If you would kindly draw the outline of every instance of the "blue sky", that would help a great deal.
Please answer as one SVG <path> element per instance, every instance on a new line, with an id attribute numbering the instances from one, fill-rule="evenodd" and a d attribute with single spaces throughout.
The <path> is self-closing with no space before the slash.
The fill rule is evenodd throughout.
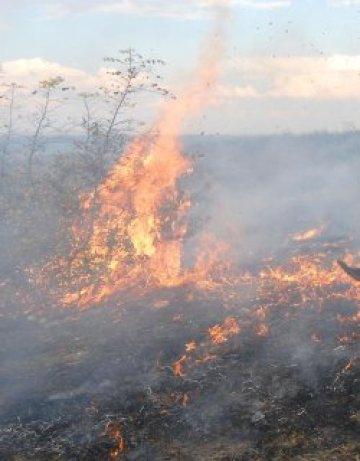
<path id="1" fill-rule="evenodd" d="M 223 78 L 219 85 L 218 104 L 207 112 L 193 127 L 194 131 L 241 133 L 328 130 L 341 130 L 351 126 L 358 127 L 360 120 L 358 107 L 360 96 L 360 0 L 233 0 L 232 5 L 232 19 L 228 27 L 228 44 Z M 12 79 L 19 78 L 23 83 L 29 75 L 42 77 L 55 69 L 66 75 L 77 70 L 95 76 L 103 65 L 101 57 L 116 54 L 117 50 L 131 46 L 144 54 L 161 58 L 167 62 L 165 76 L 169 85 L 176 89 L 186 72 L 195 66 L 199 50 L 209 30 L 212 18 L 211 12 L 213 0 L 76 0 L 53 0 L 28 2 L 23 0 L 0 0 L 1 13 L 0 20 L 0 61 L 5 75 Z"/>

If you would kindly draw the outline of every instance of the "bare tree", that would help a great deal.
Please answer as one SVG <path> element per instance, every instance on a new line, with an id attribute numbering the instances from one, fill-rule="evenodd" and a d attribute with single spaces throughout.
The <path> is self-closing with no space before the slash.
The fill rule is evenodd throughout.
<path id="1" fill-rule="evenodd" d="M 38 111 L 35 116 L 36 123 L 35 124 L 35 129 L 31 137 L 27 160 L 27 177 L 30 184 L 34 187 L 33 167 L 33 163 L 35 155 L 40 149 L 42 131 L 50 126 L 48 117 L 50 106 L 54 101 L 52 97 L 56 88 L 64 82 L 63 78 L 59 76 L 39 82 L 39 90 L 35 90 L 33 94 L 40 92 L 42 93 L 42 101 L 39 106 Z"/>
<path id="2" fill-rule="evenodd" d="M 157 59 L 148 59 L 130 49 L 120 51 L 118 56 L 104 58 L 108 68 L 103 84 L 77 95 L 73 88 L 64 87 L 62 77 L 54 77 L 41 81 L 36 89 L 24 89 L 17 91 L 20 87 L 14 83 L 6 87 L 6 103 L 1 114 L 4 134 L 0 140 L 0 176 L 5 175 L 6 159 L 14 146 L 17 150 L 16 161 L 14 156 L 14 168 L 8 169 L 7 174 L 11 188 L 5 188 L 0 197 L 0 226 L 13 243 L 11 259 L 19 268 L 24 261 L 38 261 L 51 252 L 67 255 L 70 263 L 77 251 L 87 245 L 92 229 L 92 220 L 87 220 L 82 241 L 77 243 L 75 249 L 69 231 L 71 222 L 80 212 L 80 193 L 92 189 L 93 199 L 89 216 L 96 215 L 99 186 L 102 180 L 121 153 L 123 146 L 143 123 L 134 114 L 134 107 L 143 103 L 138 96 L 151 93 L 157 96 L 172 96 L 169 91 L 161 87 L 161 78 L 157 69 L 165 63 Z M 39 156 L 48 146 L 49 135 L 55 132 L 67 132 L 66 143 L 59 144 L 59 149 L 46 156 Z M 21 137 L 22 146 L 12 143 L 19 132 L 15 121 L 21 117 L 25 135 Z M 67 113 L 68 107 L 65 103 L 64 91 L 68 92 L 75 111 Z M 19 99 L 22 94 L 27 96 L 29 92 L 33 101 Z M 66 127 L 68 117 L 72 117 L 70 130 Z M 35 103 L 38 104 L 34 113 L 30 113 Z"/>
<path id="3" fill-rule="evenodd" d="M 161 96 L 174 97 L 171 92 L 160 85 L 161 76 L 156 68 L 165 65 L 164 61 L 157 59 L 148 59 L 130 48 L 119 51 L 119 57 L 107 57 L 103 59 L 110 67 L 107 72 L 108 78 L 106 85 L 100 87 L 96 93 L 84 93 L 80 95 L 82 99 L 85 111 L 82 121 L 82 127 L 85 132 L 84 140 L 77 142 L 77 148 L 76 157 L 82 161 L 81 174 L 85 176 L 87 185 L 93 189 L 92 204 L 90 211 L 90 219 L 87 223 L 88 227 L 83 240 L 73 251 L 69 259 L 69 264 L 87 244 L 91 235 L 93 219 L 96 213 L 99 189 L 102 179 L 114 160 L 118 158 L 124 144 L 142 122 L 127 115 L 127 111 L 133 109 L 136 104 L 135 97 L 143 92 Z M 95 109 L 95 101 L 105 103 L 105 109 L 98 114 Z M 79 210 L 75 205 L 73 208 L 77 215 Z M 74 157 L 69 161 L 74 162 Z"/>
<path id="4" fill-rule="evenodd" d="M 154 93 L 165 96 L 171 93 L 159 84 L 160 76 L 156 71 L 158 66 L 166 64 L 161 59 L 148 59 L 131 48 L 120 50 L 118 57 L 107 57 L 103 59 L 109 66 L 107 73 L 108 78 L 106 84 L 98 89 L 98 93 L 82 95 L 85 112 L 83 123 L 86 133 L 86 139 L 82 147 L 86 147 L 88 160 L 90 152 L 93 157 L 93 171 L 95 183 L 99 182 L 107 170 L 111 162 L 119 153 L 127 138 L 141 122 L 127 115 L 127 110 L 134 108 L 136 104 L 135 98 L 140 92 Z M 92 109 L 91 102 L 100 99 L 105 105 L 104 116 L 97 116 Z"/>
<path id="5" fill-rule="evenodd" d="M 6 174 L 6 161 L 9 154 L 10 145 L 11 139 L 13 135 L 14 123 L 14 116 L 15 94 L 17 89 L 20 88 L 16 83 L 10 83 L 12 84 L 6 85 L 7 89 L 6 93 L 2 95 L 2 99 L 4 99 L 8 102 L 7 109 L 7 119 L 2 127 L 5 129 L 5 133 L 2 139 L 1 145 L 0 158 L 0 188 L 3 185 Z"/>

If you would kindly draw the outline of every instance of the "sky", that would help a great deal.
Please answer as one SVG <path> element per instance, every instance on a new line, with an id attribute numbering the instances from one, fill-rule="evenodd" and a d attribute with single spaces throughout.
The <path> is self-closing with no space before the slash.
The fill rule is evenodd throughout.
<path id="1" fill-rule="evenodd" d="M 231 18 L 227 27 L 226 53 L 223 57 L 221 78 L 211 98 L 214 102 L 194 120 L 184 126 L 184 131 L 191 133 L 250 134 L 351 130 L 360 128 L 360 0 L 230 0 Z M 211 26 L 214 8 L 220 0 L 39 0 L 30 2 L 26 0 L 0 0 L 0 80 L 4 82 L 15 81 L 30 89 L 38 80 L 61 74 L 80 91 L 102 80 L 104 73 L 103 56 L 116 56 L 119 49 L 131 47 L 146 56 L 163 59 L 167 66 L 162 70 L 163 84 L 177 94 L 190 76 Z M 155 116 L 160 101 L 144 104 L 143 113 L 148 122 Z"/>

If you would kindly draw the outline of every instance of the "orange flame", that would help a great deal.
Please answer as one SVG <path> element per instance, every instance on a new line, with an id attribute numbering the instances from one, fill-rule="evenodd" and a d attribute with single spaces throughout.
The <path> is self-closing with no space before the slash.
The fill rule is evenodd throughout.
<path id="1" fill-rule="evenodd" d="M 178 361 L 174 362 L 172 369 L 173 369 L 173 374 L 176 376 L 182 377 L 186 376 L 185 372 L 184 371 L 184 365 L 187 359 L 187 355 L 183 355 Z"/>
<path id="2" fill-rule="evenodd" d="M 187 407 L 188 406 L 190 402 L 190 398 L 188 393 L 185 393 L 183 396 L 183 401 L 182 403 L 183 407 Z"/>
<path id="3" fill-rule="evenodd" d="M 196 350 L 197 349 L 197 345 L 195 341 L 191 341 L 185 344 L 185 348 L 186 352 L 191 352 Z"/>
<path id="4" fill-rule="evenodd" d="M 292 240 L 295 242 L 300 242 L 304 241 L 311 240 L 321 235 L 325 228 L 325 226 L 323 225 L 317 228 L 313 228 L 301 233 L 297 233 L 293 235 Z"/>
<path id="5" fill-rule="evenodd" d="M 121 428 L 119 424 L 108 422 L 105 428 L 104 435 L 106 435 L 113 439 L 117 444 L 116 448 L 111 449 L 109 452 L 109 456 L 110 460 L 116 460 L 119 455 L 125 451 L 125 442 L 124 438 L 122 434 Z"/>
<path id="6" fill-rule="evenodd" d="M 269 326 L 267 324 L 263 323 L 259 324 L 256 329 L 256 334 L 263 337 L 267 336 L 269 332 Z"/>
<path id="7" fill-rule="evenodd" d="M 167 287 L 179 285 L 209 275 L 203 260 L 199 260 L 194 270 L 185 270 L 183 262 L 183 241 L 187 234 L 186 213 L 191 204 L 189 197 L 179 191 L 178 185 L 179 179 L 192 172 L 192 162 L 181 153 L 181 144 L 179 140 L 182 124 L 185 118 L 194 115 L 209 104 L 209 98 L 218 80 L 221 58 L 224 53 L 224 27 L 227 9 L 219 7 L 215 30 L 201 58 L 199 67 L 192 82 L 179 98 L 165 104 L 157 121 L 145 136 L 140 136 L 132 141 L 118 162 L 99 186 L 81 199 L 82 215 L 81 220 L 73 225 L 74 240 L 77 244 L 71 257 L 70 274 L 71 281 L 66 294 L 61 297 L 64 304 L 77 303 L 81 308 L 101 302 L 123 288 L 138 284 Z"/>
<path id="8" fill-rule="evenodd" d="M 228 341 L 231 337 L 240 333 L 240 324 L 235 318 L 227 317 L 222 324 L 218 324 L 210 328 L 209 328 L 208 332 L 210 336 L 213 343 L 216 344 L 222 344 Z"/>

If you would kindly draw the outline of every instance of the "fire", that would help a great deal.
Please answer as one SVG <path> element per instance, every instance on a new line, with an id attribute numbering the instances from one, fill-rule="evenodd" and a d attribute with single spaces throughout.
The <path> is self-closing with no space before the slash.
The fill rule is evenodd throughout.
<path id="1" fill-rule="evenodd" d="M 263 321 L 267 318 L 269 311 L 269 307 L 267 306 L 259 306 L 254 312 L 254 316 L 258 318 L 258 319 Z"/>
<path id="2" fill-rule="evenodd" d="M 322 342 L 321 341 L 321 339 L 318 334 L 314 333 L 311 336 L 311 340 L 316 343 Z"/>
<path id="3" fill-rule="evenodd" d="M 358 308 L 358 312 L 352 316 L 338 316 L 338 318 L 339 322 L 344 323 L 359 323 L 360 321 L 360 308 Z"/>
<path id="4" fill-rule="evenodd" d="M 277 285 L 277 292 L 283 295 L 283 302 L 289 302 L 289 296 L 293 295 L 292 291 L 287 291 L 285 286 L 294 286 L 300 298 L 300 305 L 312 300 L 323 300 L 333 296 L 341 297 L 351 299 L 356 301 L 360 301 L 360 286 L 349 279 L 347 275 L 337 267 L 336 261 L 333 261 L 329 267 L 327 267 L 326 254 L 319 253 L 310 256 L 304 255 L 293 257 L 287 266 L 280 266 L 263 271 L 260 275 L 262 279 L 263 284 L 270 283 Z M 351 287 L 345 290 L 338 290 L 341 284 Z"/>
<path id="5" fill-rule="evenodd" d="M 190 171 L 191 165 L 188 159 L 181 156 L 176 139 L 164 140 L 164 133 L 151 145 L 146 137 L 135 140 L 99 188 L 97 193 L 85 198 L 82 203 L 84 222 L 91 226 L 91 234 L 85 250 L 73 258 L 71 270 L 75 276 L 75 286 L 84 281 L 84 287 L 76 292 L 70 292 L 64 298 L 64 303 L 72 303 L 77 294 L 79 304 L 83 306 L 92 303 L 100 302 L 121 288 L 140 278 L 146 283 L 148 274 L 152 275 L 153 282 L 160 285 L 169 286 L 179 283 L 181 264 L 181 248 L 185 225 L 182 221 L 189 204 L 177 191 L 176 184 L 178 178 Z M 82 269 L 97 275 L 95 282 L 90 276 L 81 274 Z M 75 240 L 81 241 L 81 235 L 75 234 Z"/>
<path id="6" fill-rule="evenodd" d="M 360 354 L 357 354 L 351 359 L 349 361 L 345 367 L 344 367 L 343 371 L 347 371 L 353 368 L 355 365 L 360 359 Z"/>
<path id="7" fill-rule="evenodd" d="M 326 227 L 322 225 L 321 227 L 315 228 L 310 229 L 304 232 L 297 233 L 293 235 L 292 240 L 295 242 L 300 242 L 304 241 L 311 240 L 321 235 L 325 228 Z"/>
<path id="8" fill-rule="evenodd" d="M 209 328 L 208 332 L 212 342 L 215 344 L 222 344 L 226 342 L 233 336 L 239 334 L 241 329 L 238 321 L 235 318 L 227 317 L 222 324 L 218 324 L 210 328 Z"/>
<path id="9" fill-rule="evenodd" d="M 185 393 L 183 396 L 183 401 L 182 403 L 183 407 L 187 407 L 188 406 L 190 402 L 190 398 L 188 393 Z"/>
<path id="10" fill-rule="evenodd" d="M 125 442 L 121 429 L 120 424 L 108 422 L 106 426 L 103 435 L 105 435 L 109 437 L 114 440 L 117 444 L 117 446 L 109 451 L 109 459 L 112 460 L 116 460 L 121 453 L 124 453 L 125 449 Z"/>
<path id="11" fill-rule="evenodd" d="M 172 287 L 208 278 L 214 266 L 214 259 L 209 260 L 204 254 L 199 256 L 193 269 L 184 267 L 184 240 L 188 233 L 187 212 L 191 204 L 191 199 L 179 189 L 179 181 L 191 173 L 193 168 L 191 160 L 182 154 L 180 136 L 182 124 L 185 118 L 195 115 L 209 104 L 209 97 L 212 93 L 218 80 L 223 47 L 224 25 L 226 17 L 226 1 L 223 6 L 219 7 L 215 30 L 201 58 L 199 67 L 191 83 L 178 98 L 167 102 L 149 132 L 134 139 L 129 145 L 117 163 L 95 190 L 83 196 L 81 200 L 81 217 L 72 227 L 74 248 L 68 262 L 58 261 L 55 267 L 69 273 L 67 282 L 59 281 L 63 292 L 66 287 L 66 293 L 61 295 L 64 305 L 76 304 L 83 308 L 104 301 L 122 289 L 134 286 Z"/>
<path id="12" fill-rule="evenodd" d="M 174 362 L 173 367 L 172 365 L 173 373 L 176 376 L 182 377 L 186 376 L 184 369 L 184 365 L 187 359 L 187 355 L 183 355 L 178 361 Z"/>
<path id="13" fill-rule="evenodd" d="M 360 333 L 354 332 L 349 335 L 345 335 L 341 336 L 338 337 L 338 341 L 341 343 L 347 344 L 350 343 L 354 343 L 358 341 L 360 341 Z"/>
<path id="14" fill-rule="evenodd" d="M 268 335 L 269 331 L 269 326 L 267 324 L 263 323 L 259 325 L 258 325 L 256 329 L 256 334 L 263 337 Z"/>
<path id="15" fill-rule="evenodd" d="M 241 330 L 239 321 L 235 318 L 227 317 L 223 323 L 214 325 L 215 326 L 209 328 L 207 332 L 209 336 L 199 348 L 195 341 L 191 341 L 185 344 L 185 353 L 176 361 L 172 365 L 172 370 L 174 375 L 180 377 L 185 377 L 186 373 L 184 367 L 191 368 L 197 367 L 207 362 L 215 360 L 218 356 L 211 351 L 215 347 L 225 343 L 232 337 L 239 334 Z"/>
<path id="16" fill-rule="evenodd" d="M 359 307 L 360 285 L 349 278 L 329 255 L 331 244 L 319 245 L 320 250 L 312 254 L 298 254 L 278 263 L 269 258 L 264 269 L 253 273 L 239 271 L 231 256 L 233 252 L 229 242 L 219 240 L 208 232 L 197 239 L 197 254 L 185 255 L 186 241 L 189 234 L 188 212 L 192 205 L 191 196 L 181 189 L 181 181 L 193 172 L 193 161 L 183 154 L 180 135 L 184 119 L 193 116 L 206 107 L 219 77 L 220 59 L 223 53 L 223 30 L 224 16 L 220 13 L 215 33 L 203 55 L 198 69 L 192 82 L 179 97 L 166 103 L 152 127 L 145 135 L 136 137 L 128 146 L 118 161 L 100 184 L 81 198 L 81 215 L 72 227 L 74 247 L 68 260 L 60 260 L 50 266 L 63 276 L 59 284 L 61 301 L 66 305 L 77 304 L 81 309 L 105 301 L 123 290 L 136 289 L 138 294 L 147 289 L 178 287 L 191 284 L 195 289 L 187 295 L 187 302 L 194 302 L 197 292 L 215 294 L 226 312 L 223 320 L 204 330 L 202 341 L 189 340 L 172 365 L 173 375 L 183 378 L 189 370 L 216 359 L 230 340 L 248 328 L 251 337 L 271 337 L 271 317 L 274 310 L 284 306 L 284 318 L 296 318 L 296 309 L 322 309 L 326 300 L 339 301 L 343 300 L 355 302 Z M 295 233 L 287 239 L 288 243 L 309 241 L 322 235 L 325 225 Z M 354 313 L 338 315 L 338 322 L 348 327 L 359 322 L 360 311 Z M 347 331 L 337 335 L 335 339 L 342 344 L 351 344 L 360 339 L 357 332 Z M 119 427 L 115 433 L 120 445 L 114 452 L 114 458 L 124 449 L 124 441 Z M 160 309 L 170 306 L 169 299 L 153 299 L 153 308 Z M 308 339 L 315 343 L 321 343 L 324 336 L 314 332 Z M 173 314 L 174 321 L 183 322 L 184 314 Z M 188 397 L 184 395 L 183 405 L 188 405 Z M 246 306 L 242 315 L 239 304 Z M 297 251 L 306 247 L 296 245 Z M 351 262 L 349 253 L 345 259 Z"/>
<path id="17" fill-rule="evenodd" d="M 197 345 L 195 341 L 190 341 L 192 342 L 189 342 L 185 344 L 185 348 L 186 352 L 191 352 L 196 350 L 197 349 Z"/>
<path id="18" fill-rule="evenodd" d="M 194 362 L 195 366 L 197 366 L 205 363 L 216 359 L 218 357 L 214 354 L 206 354 L 205 356 L 199 359 L 198 359 Z"/>

